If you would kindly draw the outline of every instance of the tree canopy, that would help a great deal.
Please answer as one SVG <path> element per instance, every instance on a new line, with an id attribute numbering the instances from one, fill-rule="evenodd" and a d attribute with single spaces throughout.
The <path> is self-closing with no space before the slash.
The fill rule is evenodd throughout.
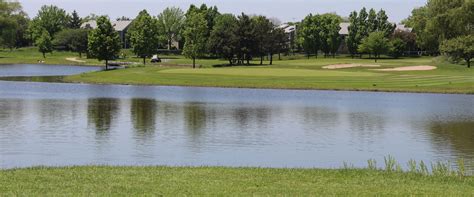
<path id="1" fill-rule="evenodd" d="M 44 30 L 48 32 L 51 37 L 54 37 L 56 33 L 67 27 L 69 23 L 69 18 L 65 10 L 53 5 L 43 5 L 38 12 L 37 16 L 33 19 L 30 25 L 30 31 L 33 36 L 34 41 L 41 35 Z"/>
<path id="2" fill-rule="evenodd" d="M 207 22 L 204 14 L 197 12 L 193 12 L 186 18 L 185 25 L 184 33 L 183 34 L 185 39 L 185 43 L 183 53 L 187 57 L 193 59 L 193 68 L 195 68 L 196 64 L 195 62 L 196 58 L 203 55 L 205 51 L 206 47 L 206 42 Z"/>
<path id="3" fill-rule="evenodd" d="M 181 37 L 180 37 L 183 27 L 185 19 L 184 14 L 184 13 L 180 8 L 174 7 L 170 7 L 163 10 L 163 12 L 159 14 L 157 19 L 158 23 L 159 30 L 160 30 L 162 35 L 164 35 L 164 39 L 162 40 L 166 40 L 166 44 L 169 50 L 170 48 L 171 50 L 173 41 L 180 41 Z"/>
<path id="4" fill-rule="evenodd" d="M 377 31 L 379 32 L 373 32 L 369 34 L 369 36 L 363 39 L 358 49 L 360 53 L 367 53 L 372 54 L 376 63 L 380 55 L 387 52 L 390 48 L 389 41 L 385 36 L 385 32 Z"/>
<path id="5" fill-rule="evenodd" d="M 157 52 L 158 47 L 159 43 L 158 32 L 158 27 L 156 24 L 156 19 L 150 16 L 146 10 L 142 10 L 133 22 L 128 32 L 129 33 L 130 43 L 132 47 L 134 53 L 143 58 L 143 64 L 146 64 L 146 57 L 150 56 Z"/>
<path id="6" fill-rule="evenodd" d="M 233 59 L 237 51 L 237 47 L 239 43 L 238 30 L 238 20 L 234 15 L 230 14 L 224 14 L 217 17 L 215 26 L 211 33 L 209 40 L 209 47 L 210 51 L 228 60 L 230 65 L 233 65 Z"/>
<path id="7" fill-rule="evenodd" d="M 114 29 L 109 19 L 105 16 L 102 16 L 97 19 L 97 28 L 90 31 L 88 39 L 88 50 L 92 56 L 96 57 L 100 61 L 105 60 L 106 70 L 108 67 L 108 60 L 115 59 L 120 51 L 121 47 L 120 39 L 118 33 Z"/>
<path id="8" fill-rule="evenodd" d="M 447 40 L 446 40 L 442 43 L 440 48 L 442 52 L 456 59 L 460 58 L 466 61 L 467 67 L 470 68 L 470 64 L 471 60 L 474 56 L 474 34 L 469 34 L 471 35 L 461 36 L 453 39 Z"/>

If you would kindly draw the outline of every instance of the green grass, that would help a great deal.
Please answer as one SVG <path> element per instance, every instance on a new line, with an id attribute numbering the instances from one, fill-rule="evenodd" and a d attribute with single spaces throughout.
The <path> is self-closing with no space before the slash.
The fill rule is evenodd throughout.
<path id="1" fill-rule="evenodd" d="M 67 81 L 75 82 L 128 84 L 143 85 L 168 85 L 191 86 L 226 87 L 263 88 L 302 89 L 358 90 L 381 91 L 420 92 L 451 93 L 457 93 L 474 94 L 474 69 L 469 69 L 459 65 L 433 63 L 431 58 L 411 58 L 395 60 L 382 60 L 378 63 L 384 68 L 419 65 L 434 65 L 439 67 L 435 70 L 427 71 L 383 72 L 371 70 L 367 68 L 352 68 L 336 70 L 330 70 L 322 69 L 322 66 L 340 63 L 368 63 L 373 64 L 372 60 L 343 58 L 331 59 L 304 59 L 276 61 L 273 66 L 248 66 L 213 68 L 209 64 L 200 69 L 159 67 L 151 66 L 112 71 L 90 73 L 67 77 Z M 218 64 L 217 60 L 202 60 L 206 63 L 213 61 Z M 184 59 L 179 59 L 180 63 L 186 63 Z"/>
<path id="2" fill-rule="evenodd" d="M 417 174 L 355 169 L 328 170 L 316 169 L 285 169 L 251 168 L 199 167 L 121 167 L 87 166 L 85 167 L 39 168 L 0 170 L 0 195 L 5 196 L 62 196 L 66 195 L 83 196 L 149 196 L 164 195 L 168 196 L 185 195 L 223 196 L 234 195 L 240 196 L 259 195 L 269 196 L 282 195 L 300 196 L 317 195 L 340 195 L 347 196 L 388 195 L 463 196 L 474 196 L 474 177 L 457 177 L 425 176 Z"/>
<path id="3" fill-rule="evenodd" d="M 141 85 L 166 85 L 189 86 L 257 88 L 294 89 L 356 90 L 375 91 L 420 92 L 474 94 L 474 69 L 469 69 L 462 65 L 458 65 L 437 61 L 430 57 L 390 59 L 381 59 L 376 63 L 371 59 L 355 59 L 345 56 L 340 56 L 336 58 L 311 57 L 310 59 L 300 55 L 292 56 L 283 56 L 283 60 L 274 59 L 274 65 L 258 65 L 259 61 L 253 61 L 251 66 L 222 67 L 228 61 L 216 59 L 202 59 L 196 61 L 202 68 L 194 70 L 190 68 L 191 60 L 183 57 L 184 56 L 160 56 L 170 60 L 161 66 L 147 64 L 147 67 L 140 66 L 122 70 L 88 73 L 64 78 L 68 82 L 128 84 Z M 427 65 L 438 66 L 437 70 L 425 71 L 386 72 L 370 70 L 370 68 L 351 68 L 336 70 L 326 70 L 321 67 L 328 65 L 345 63 L 372 64 L 379 64 L 383 68 L 390 68 L 404 66 Z M 22 63 L 35 63 L 42 58 L 40 53 L 34 48 L 23 48 L 11 52 L 7 50 L 0 51 L 0 64 Z M 55 52 L 46 58 L 46 64 L 71 64 L 99 65 L 103 63 L 96 60 L 81 58 L 86 63 L 79 63 L 65 60 L 69 57 L 77 57 L 77 53 L 65 52 Z M 134 57 L 130 50 L 123 50 L 123 53 L 127 54 L 127 58 L 118 61 L 133 62 L 142 62 L 140 58 Z"/>

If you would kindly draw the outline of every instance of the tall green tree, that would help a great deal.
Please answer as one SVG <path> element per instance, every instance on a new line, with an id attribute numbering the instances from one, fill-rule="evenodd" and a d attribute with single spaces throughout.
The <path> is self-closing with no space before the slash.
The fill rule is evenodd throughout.
<path id="1" fill-rule="evenodd" d="M 370 9 L 368 15 L 367 22 L 366 20 L 367 28 L 367 32 L 369 33 L 374 32 L 378 30 L 378 26 L 377 15 L 376 11 L 374 9 Z"/>
<path id="2" fill-rule="evenodd" d="M 270 45 L 275 42 L 272 40 L 272 36 L 271 34 L 274 28 L 274 25 L 264 16 L 257 16 L 251 19 L 254 24 L 253 27 L 255 27 L 255 41 L 256 47 L 254 51 L 255 55 L 259 56 L 260 58 L 260 65 L 264 64 L 263 63 L 264 56 L 267 54 L 271 47 Z"/>
<path id="3" fill-rule="evenodd" d="M 270 65 L 272 65 L 273 55 L 274 52 L 278 53 L 278 59 L 281 60 L 281 53 L 287 53 L 290 49 L 291 45 L 289 33 L 288 35 L 283 28 L 275 27 L 275 28 L 272 33 L 272 38 L 274 45 L 270 47 L 270 55 L 271 59 L 270 61 Z"/>
<path id="4" fill-rule="evenodd" d="M 43 5 L 38 12 L 37 16 L 33 19 L 30 25 L 30 31 L 33 35 L 34 40 L 35 39 L 42 35 L 43 30 L 47 30 L 51 37 L 54 37 L 56 33 L 60 31 L 68 26 L 69 18 L 65 10 L 53 5 Z"/>
<path id="5" fill-rule="evenodd" d="M 320 33 L 321 45 L 321 49 L 325 54 L 326 57 L 330 55 L 331 53 L 334 57 L 339 47 L 341 42 L 341 38 L 339 34 L 340 28 L 341 30 L 340 24 L 342 20 L 343 19 L 339 16 L 335 14 L 324 14 L 322 15 L 321 16 L 321 29 Z"/>
<path id="6" fill-rule="evenodd" d="M 376 63 L 380 55 L 386 53 L 390 48 L 389 41 L 385 36 L 384 32 L 373 32 L 369 34 L 369 36 L 363 39 L 361 44 L 359 47 L 359 52 L 361 53 L 365 53 L 372 54 Z"/>
<path id="7" fill-rule="evenodd" d="M 360 37 L 358 17 L 358 13 L 356 11 L 352 11 L 349 17 L 350 26 L 349 24 L 348 29 L 348 34 L 346 38 L 345 39 L 348 50 L 352 57 L 358 52 L 358 46 L 360 43 L 361 42 Z"/>
<path id="8" fill-rule="evenodd" d="M 39 52 L 40 52 L 43 54 L 43 58 L 46 58 L 45 54 L 48 53 L 52 52 L 53 49 L 52 40 L 48 32 L 45 29 L 41 35 L 36 41 L 36 44 L 38 48 Z"/>
<path id="9" fill-rule="evenodd" d="M 184 13 L 180 8 L 174 7 L 170 7 L 163 10 L 163 12 L 158 15 L 158 27 L 165 39 L 168 49 L 171 49 L 173 41 L 180 41 L 180 37 L 184 24 L 185 19 L 184 14 Z"/>
<path id="10" fill-rule="evenodd" d="M 150 16 L 146 10 L 142 10 L 139 14 L 134 21 L 128 32 L 129 33 L 130 43 L 133 49 L 133 52 L 142 58 L 143 58 L 143 64 L 146 64 L 146 58 L 152 55 L 157 52 L 158 47 L 159 43 L 158 32 L 158 27 L 156 24 L 156 19 Z"/>
<path id="11" fill-rule="evenodd" d="M 74 10 L 71 15 L 70 20 L 68 23 L 68 28 L 73 29 L 79 29 L 81 27 L 82 23 L 82 19 L 81 19 L 76 11 L 77 10 Z"/>
<path id="12" fill-rule="evenodd" d="M 474 34 L 472 34 L 465 36 L 461 36 L 456 38 L 444 41 L 441 46 L 441 51 L 446 54 L 456 59 L 460 58 L 464 60 L 465 60 L 466 63 L 468 68 L 470 68 L 471 59 L 474 57 Z"/>
<path id="13" fill-rule="evenodd" d="M 183 34 L 185 39 L 185 43 L 183 53 L 187 57 L 193 59 L 193 68 L 197 67 L 196 66 L 196 58 L 203 55 L 206 49 L 206 40 L 207 22 L 204 14 L 198 13 L 192 13 L 186 18 L 185 25 L 184 33 Z"/>
<path id="14" fill-rule="evenodd" d="M 237 52 L 237 48 L 239 43 L 238 30 L 238 20 L 234 15 L 230 14 L 224 14 L 217 17 L 215 26 L 211 33 L 209 40 L 209 47 L 210 51 L 215 53 L 219 56 L 224 58 L 229 61 L 229 65 L 233 65 L 233 61 L 234 57 Z"/>
<path id="15" fill-rule="evenodd" d="M 315 54 L 317 59 L 318 53 L 318 52 L 321 48 L 321 40 L 320 36 L 321 32 L 321 16 L 319 15 L 315 15 L 309 14 L 311 15 L 306 16 L 300 24 L 299 29 L 298 36 L 298 40 L 301 45 L 306 53 L 308 57 L 313 53 Z"/>
<path id="16" fill-rule="evenodd" d="M 106 69 L 108 69 L 108 61 L 113 59 L 118 56 L 120 51 L 121 47 L 120 39 L 118 34 L 115 30 L 110 21 L 106 16 L 102 16 L 97 19 L 97 28 L 90 31 L 88 38 L 88 50 L 91 55 L 95 57 L 100 61 L 105 60 Z"/>
<path id="17" fill-rule="evenodd" d="M 199 7 L 194 6 L 196 5 L 191 5 L 189 9 L 187 11 L 185 15 L 187 19 L 191 14 L 195 13 L 199 13 L 203 14 L 207 23 L 207 29 L 205 33 L 205 35 L 206 39 L 210 37 L 211 31 L 213 30 L 215 23 L 216 19 L 220 14 L 217 7 L 215 7 L 217 6 L 209 7 L 205 4 L 201 4 L 201 6 Z M 210 52 L 208 51 L 206 49 L 206 52 Z"/>
<path id="18" fill-rule="evenodd" d="M 255 36 L 255 29 L 254 24 L 249 16 L 243 13 L 238 17 L 238 29 L 237 34 L 239 38 L 239 43 L 237 49 L 237 56 L 239 60 L 240 64 L 244 62 L 244 59 L 247 63 L 248 66 L 249 64 L 253 54 L 256 47 Z"/>

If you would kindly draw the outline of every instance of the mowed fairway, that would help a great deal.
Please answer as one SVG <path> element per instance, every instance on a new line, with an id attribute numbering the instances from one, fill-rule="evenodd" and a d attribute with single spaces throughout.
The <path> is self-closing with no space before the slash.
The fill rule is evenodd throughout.
<path id="1" fill-rule="evenodd" d="M 321 67 L 333 64 L 346 64 L 350 63 L 365 64 L 374 64 L 373 60 L 365 59 L 337 58 L 302 59 L 275 61 L 274 65 L 259 66 L 261 65 L 229 67 L 212 67 L 226 61 L 216 60 L 203 60 L 202 68 L 196 69 L 169 66 L 165 67 L 155 66 L 140 67 L 110 71 L 89 73 L 68 77 L 64 80 L 71 82 L 127 84 L 142 85 L 165 85 L 221 87 L 256 88 L 297 89 L 351 90 L 382 91 L 413 92 L 454 93 L 474 94 L 474 69 L 469 69 L 464 66 L 444 63 L 434 63 L 430 57 L 422 58 L 386 59 L 378 62 L 379 68 L 390 68 L 407 66 L 426 65 L 437 66 L 437 69 L 428 71 L 401 71 L 391 72 L 377 71 L 362 67 L 330 70 L 325 69 Z M 171 61 L 179 65 L 190 63 L 185 58 Z"/>

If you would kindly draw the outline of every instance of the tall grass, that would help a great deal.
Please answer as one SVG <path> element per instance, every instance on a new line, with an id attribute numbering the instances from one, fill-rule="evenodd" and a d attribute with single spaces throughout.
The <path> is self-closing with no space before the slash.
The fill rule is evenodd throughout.
<path id="1" fill-rule="evenodd" d="M 459 159 L 457 162 L 457 165 L 454 165 L 450 162 L 441 162 L 443 161 L 431 162 L 429 166 L 422 160 L 418 162 L 414 159 L 410 159 L 407 163 L 406 169 L 403 169 L 402 165 L 396 161 L 395 157 L 389 155 L 384 158 L 384 162 L 385 166 L 382 168 L 377 168 L 377 162 L 375 159 L 371 159 L 367 160 L 367 165 L 366 169 L 370 170 L 379 171 L 384 171 L 390 173 L 396 172 L 405 173 L 416 174 L 424 176 L 433 176 L 456 177 L 463 177 L 468 176 L 466 173 L 465 164 L 463 159 Z M 353 165 L 344 161 L 343 165 L 343 169 L 355 169 L 354 165 Z"/>

